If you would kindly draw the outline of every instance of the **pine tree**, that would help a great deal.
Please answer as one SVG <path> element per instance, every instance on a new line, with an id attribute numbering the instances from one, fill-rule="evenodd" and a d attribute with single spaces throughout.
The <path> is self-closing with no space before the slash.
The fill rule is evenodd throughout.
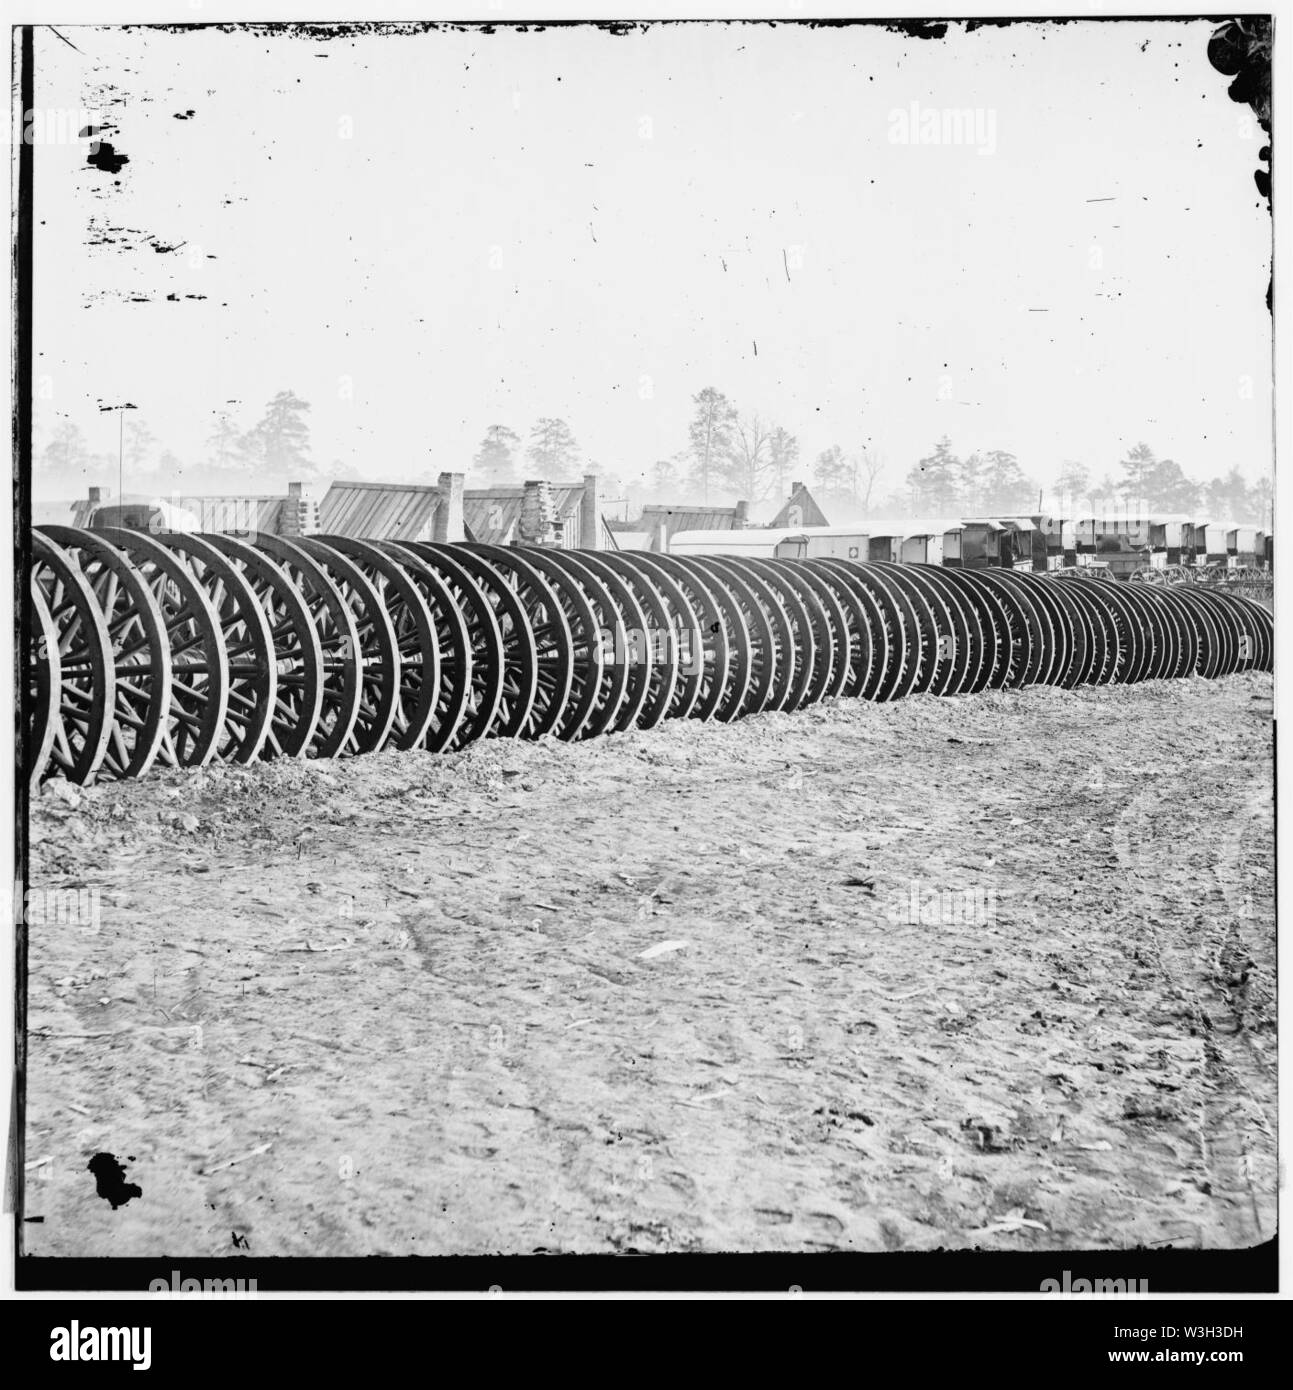
<path id="1" fill-rule="evenodd" d="M 481 476 L 482 480 L 490 484 L 504 484 L 516 482 L 516 454 L 520 444 L 519 436 L 505 425 L 492 425 L 488 429 L 473 459 L 473 467 Z"/>
<path id="2" fill-rule="evenodd" d="M 540 418 L 532 427 L 527 452 L 527 456 L 535 468 L 540 478 L 550 479 L 577 466 L 579 451 L 578 445 L 569 427 L 563 419 L 550 417 Z"/>
<path id="3" fill-rule="evenodd" d="M 693 477 L 704 500 L 708 500 L 709 487 L 716 473 L 721 471 L 723 461 L 730 455 L 734 444 L 736 411 L 726 396 L 712 387 L 706 387 L 693 398 L 695 413 L 689 428 L 690 455 L 694 466 Z"/>

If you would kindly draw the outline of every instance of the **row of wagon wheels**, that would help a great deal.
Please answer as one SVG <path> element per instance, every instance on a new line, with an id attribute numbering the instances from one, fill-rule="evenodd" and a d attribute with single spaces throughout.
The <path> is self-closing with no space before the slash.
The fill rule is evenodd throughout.
<path id="1" fill-rule="evenodd" d="M 723 721 L 842 696 L 884 701 L 922 693 L 954 695 L 1042 682 L 1064 687 L 1272 668 L 1274 623 L 1266 609 L 1239 596 L 1191 588 L 1092 584 L 1066 577 L 816 558 L 793 560 L 366 541 L 331 536 L 199 535 L 46 526 L 33 531 L 26 751 L 30 778 L 138 777 L 155 764 L 180 767 L 281 756 L 335 757 L 385 748 L 455 750 L 484 737 L 578 739 L 688 717 Z"/>

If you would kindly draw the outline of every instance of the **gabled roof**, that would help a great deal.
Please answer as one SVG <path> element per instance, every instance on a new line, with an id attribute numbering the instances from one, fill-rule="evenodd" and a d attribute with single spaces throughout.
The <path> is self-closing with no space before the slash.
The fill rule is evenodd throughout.
<path id="1" fill-rule="evenodd" d="M 427 537 L 440 500 L 439 489 L 432 486 L 344 481 L 332 483 L 319 508 L 319 524 L 321 532 L 357 539 L 390 540 L 414 540 Z"/>
<path id="2" fill-rule="evenodd" d="M 472 540 L 478 544 L 509 545 L 521 514 L 524 496 L 524 486 L 497 486 L 483 489 L 465 489 L 463 495 L 463 513 L 465 530 Z"/>
<path id="3" fill-rule="evenodd" d="M 810 527 L 824 527 L 829 524 L 826 517 L 807 488 L 801 484 L 794 490 L 786 503 L 769 524 L 770 529 L 795 525 Z M 791 508 L 799 508 L 801 514 L 797 521 L 791 521 Z"/>
<path id="4" fill-rule="evenodd" d="M 663 523 L 670 539 L 677 532 L 685 530 L 733 530 L 737 512 L 736 507 L 684 506 L 650 505 L 644 507 L 640 518 L 630 524 L 633 529 L 649 531 L 654 537 Z"/>

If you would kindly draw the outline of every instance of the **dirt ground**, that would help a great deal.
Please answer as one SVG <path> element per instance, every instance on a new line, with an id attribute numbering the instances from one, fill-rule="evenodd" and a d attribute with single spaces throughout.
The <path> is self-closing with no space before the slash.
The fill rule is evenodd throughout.
<path id="1" fill-rule="evenodd" d="M 33 812 L 26 1216 L 26 1250 L 36 1255 L 312 1255 L 824 1249 L 1242 1247 L 1272 1236 L 1276 1210 L 1271 678 L 1254 674 L 1133 687 L 1031 690 L 879 706 L 842 702 L 726 726 L 673 725 L 576 746 L 488 742 L 455 756 L 391 753 L 343 762 L 221 767 L 84 790 L 47 788 Z M 99 1152 L 116 1156 L 140 1194 L 113 1207 L 86 1166 Z"/>

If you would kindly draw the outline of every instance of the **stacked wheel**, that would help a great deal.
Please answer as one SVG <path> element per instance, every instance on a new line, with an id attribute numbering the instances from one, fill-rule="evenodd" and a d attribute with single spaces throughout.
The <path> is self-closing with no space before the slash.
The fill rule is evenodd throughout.
<path id="1" fill-rule="evenodd" d="M 1066 688 L 1274 669 L 1272 614 L 1240 594 L 1193 584 L 1091 582 L 1074 571 L 1047 576 L 1001 569 L 962 569 L 833 558 L 785 559 L 366 541 L 339 536 L 193 535 L 49 526 L 34 532 L 25 755 L 28 778 L 137 777 L 158 763 L 178 767 L 282 757 L 337 757 L 391 750 L 450 753 L 487 738 L 578 740 L 660 726 L 668 718 L 727 721 L 759 713 L 790 713 L 824 700 L 956 696 L 1038 683 Z"/>

